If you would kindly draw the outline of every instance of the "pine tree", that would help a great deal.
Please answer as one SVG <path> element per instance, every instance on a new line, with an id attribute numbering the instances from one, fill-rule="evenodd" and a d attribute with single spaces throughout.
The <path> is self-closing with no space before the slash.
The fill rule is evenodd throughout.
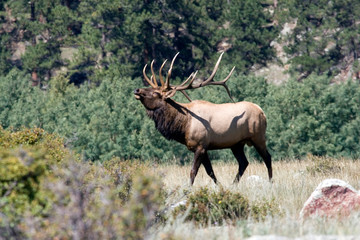
<path id="1" fill-rule="evenodd" d="M 266 64 L 266 61 L 273 58 L 275 53 L 270 45 L 271 41 L 274 40 L 278 33 L 278 28 L 273 22 L 273 17 L 268 6 L 266 9 L 262 4 L 263 1 L 257 0 L 247 0 L 245 1 L 233 1 L 227 5 L 228 10 L 225 15 L 225 23 L 228 23 L 228 27 L 223 27 L 222 36 L 227 40 L 231 47 L 225 57 L 230 60 L 227 62 L 232 62 L 236 64 L 238 71 L 244 72 L 248 72 L 250 68 L 255 64 Z"/>
<path id="2" fill-rule="evenodd" d="M 297 19 L 297 24 L 289 39 L 290 44 L 286 47 L 286 51 L 293 57 L 292 61 L 293 69 L 300 73 L 299 80 L 303 79 L 312 73 L 321 74 L 327 73 L 331 75 L 338 73 L 342 70 L 348 71 L 353 64 L 356 64 L 360 49 L 359 47 L 360 27 L 356 20 L 360 18 L 360 3 L 357 1 L 339 0 L 331 1 L 327 0 L 307 1 L 300 1 L 296 0 L 283 6 L 283 11 L 289 13 L 289 17 L 285 20 Z"/>

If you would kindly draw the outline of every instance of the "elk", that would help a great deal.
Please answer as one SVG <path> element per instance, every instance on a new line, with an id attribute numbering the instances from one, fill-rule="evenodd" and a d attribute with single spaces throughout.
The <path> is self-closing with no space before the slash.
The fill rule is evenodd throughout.
<path id="1" fill-rule="evenodd" d="M 214 81 L 213 79 L 219 66 L 223 53 L 220 56 L 209 78 L 195 85 L 194 80 L 197 72 L 191 74 L 188 79 L 179 85 L 171 85 L 170 81 L 173 65 L 178 53 L 173 58 L 165 80 L 162 75 L 162 71 L 165 64 L 166 60 L 162 64 L 159 71 L 159 78 L 160 82 L 157 81 L 153 67 L 154 59 L 151 63 L 151 75 L 150 80 L 146 74 L 146 64 L 143 69 L 143 76 L 150 86 L 147 88 L 141 88 L 134 90 L 134 97 L 141 102 L 146 109 L 147 115 L 155 122 L 155 126 L 162 135 L 169 140 L 175 140 L 185 145 L 188 149 L 194 153 L 194 159 L 192 168 L 190 174 L 190 183 L 192 186 L 201 164 L 204 166 L 207 173 L 216 184 L 217 180 L 215 175 L 207 152 L 211 150 L 230 148 L 237 160 L 239 165 L 238 172 L 233 183 L 238 183 L 249 163 L 244 153 L 244 145 L 254 146 L 264 161 L 268 171 L 269 180 L 271 181 L 272 175 L 271 156 L 267 149 L 265 135 L 267 123 L 265 114 L 259 106 L 253 103 L 244 101 L 220 104 L 215 104 L 207 101 L 199 100 L 192 101 L 184 90 L 194 89 L 210 85 L 220 85 L 224 87 L 231 98 L 226 82 L 230 77 L 235 67 L 230 72 L 228 76 L 222 81 Z M 178 91 L 182 92 L 190 102 L 188 103 L 179 103 L 171 99 Z"/>

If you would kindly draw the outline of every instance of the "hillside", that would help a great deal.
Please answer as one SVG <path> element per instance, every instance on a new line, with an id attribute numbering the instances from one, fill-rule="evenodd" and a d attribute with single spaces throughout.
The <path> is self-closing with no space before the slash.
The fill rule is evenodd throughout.
<path id="1" fill-rule="evenodd" d="M 344 81 L 350 78 L 358 79 L 359 27 L 359 3 L 346 4 L 346 0 L 306 2 L 300 1 L 236 1 L 232 2 L 218 0 L 211 3 L 204 1 L 187 2 L 183 1 L 130 1 L 110 0 L 99 2 L 93 0 L 79 1 L 51 1 L 45 0 L 25 2 L 16 2 L 8 0 L 0 3 L 0 31 L 1 35 L 0 72 L 3 76 L 15 67 L 31 74 L 34 85 L 45 85 L 61 68 L 70 80 L 77 84 L 87 81 L 97 82 L 94 76 L 98 70 L 105 70 L 116 65 L 123 76 L 140 76 L 142 66 L 152 59 L 169 59 L 177 52 L 181 52 L 181 59 L 175 72 L 177 76 L 189 75 L 195 69 L 202 69 L 212 65 L 218 51 L 227 51 L 224 61 L 225 65 L 235 65 L 238 72 L 249 73 L 256 69 L 264 69 L 261 75 L 268 76 L 271 81 L 279 82 L 281 78 L 287 79 L 292 76 L 302 80 L 313 73 L 330 75 L 337 81 Z M 267 70 L 264 66 L 275 71 L 286 70 L 287 72 L 278 77 Z M 74 49 L 73 57 L 66 56 L 67 49 Z"/>

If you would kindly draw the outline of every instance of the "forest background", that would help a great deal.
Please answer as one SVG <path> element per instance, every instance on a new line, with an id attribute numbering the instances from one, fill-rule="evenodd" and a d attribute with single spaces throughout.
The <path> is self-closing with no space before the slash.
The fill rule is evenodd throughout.
<path id="1" fill-rule="evenodd" d="M 233 98 L 237 101 L 251 101 L 261 106 L 267 115 L 268 123 L 267 139 L 269 148 L 274 160 L 304 157 L 308 154 L 358 159 L 360 155 L 360 68 L 359 64 L 360 40 L 360 2 L 347 0 L 289 1 L 244 0 L 240 1 L 220 0 L 209 1 L 113 0 L 54 0 L 9 0 L 0 2 L 0 122 L 2 129 L 41 128 L 50 133 L 55 133 L 64 138 L 66 146 L 81 154 L 83 160 L 104 161 L 113 158 L 151 160 L 166 162 L 187 163 L 192 157 L 185 147 L 175 142 L 169 142 L 157 132 L 152 121 L 147 118 L 142 105 L 133 98 L 133 90 L 146 85 L 142 77 L 142 67 L 153 59 L 157 70 L 163 60 L 172 58 L 179 51 L 171 81 L 178 84 L 194 71 L 199 70 L 200 79 L 206 79 L 221 51 L 226 51 L 215 80 L 223 79 L 234 65 L 236 69 L 228 84 Z M 203 99 L 218 103 L 230 101 L 223 88 L 207 87 L 189 93 L 192 99 Z M 275 65 L 279 67 L 278 74 L 288 76 L 285 80 L 277 81 L 258 74 L 262 70 Z M 233 159 L 231 153 L 225 150 L 212 152 L 211 158 L 224 160 Z M 183 96 L 176 95 L 174 100 L 187 101 Z M 248 149 L 248 153 L 255 157 L 255 153 Z"/>

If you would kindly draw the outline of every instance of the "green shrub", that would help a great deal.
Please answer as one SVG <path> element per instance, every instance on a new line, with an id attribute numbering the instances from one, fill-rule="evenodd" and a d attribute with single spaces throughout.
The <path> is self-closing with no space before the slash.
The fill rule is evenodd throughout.
<path id="1" fill-rule="evenodd" d="M 202 188 L 197 191 L 189 195 L 186 205 L 181 205 L 175 208 L 173 212 L 173 218 L 186 213 L 185 221 L 192 221 L 198 225 L 205 225 L 210 224 L 215 225 L 222 224 L 225 222 L 230 223 L 234 223 L 237 221 L 252 218 L 256 220 L 264 220 L 269 215 L 281 214 L 273 199 L 270 201 L 265 200 L 254 203 L 249 202 L 247 198 L 243 197 L 240 193 L 235 193 L 222 188 L 218 191 L 211 191 L 207 188 Z"/>
<path id="2" fill-rule="evenodd" d="M 55 134 L 51 134 L 46 132 L 40 128 L 22 128 L 16 131 L 14 129 L 4 130 L 0 125 L 0 149 L 10 149 L 15 148 L 21 146 L 36 146 L 39 148 L 43 149 L 47 156 L 51 162 L 48 162 L 48 165 L 58 162 L 67 157 L 71 155 L 69 149 L 65 148 L 63 139 Z"/>
<path id="3" fill-rule="evenodd" d="M 165 191 L 164 193 L 161 180 L 157 177 L 148 173 L 149 174 L 139 174 L 134 178 L 132 194 L 128 202 L 124 207 L 121 219 L 122 219 L 122 228 L 123 226 L 122 237 L 125 239 L 144 239 L 146 236 L 147 230 L 160 220 L 164 220 L 160 214 L 165 201 Z"/>
<path id="4" fill-rule="evenodd" d="M 129 169 L 129 175 L 126 171 L 118 174 L 123 174 L 128 176 L 132 183 L 126 201 L 119 196 L 118 191 L 118 187 L 122 188 L 122 182 L 118 183 L 114 182 L 114 178 L 109 174 L 109 168 L 97 163 L 77 161 L 67 161 L 62 168 L 54 168 L 54 178 L 51 178 L 44 186 L 47 190 L 52 191 L 54 196 L 48 216 L 38 217 L 31 215 L 26 218 L 22 227 L 30 239 L 76 239 L 144 239 L 148 233 L 148 230 L 157 223 L 158 215 L 164 205 L 164 193 L 160 179 L 149 172 L 145 173 L 138 171 L 132 172 L 135 167 L 123 168 Z M 111 169 L 116 169 L 114 164 Z M 113 163 L 117 162 L 115 159 Z"/>
<path id="5" fill-rule="evenodd" d="M 0 212 L 1 216 L 0 227 L 8 228 L 13 228 L 10 232 L 17 228 L 17 224 L 22 221 L 23 216 L 27 212 L 34 216 L 43 216 L 47 214 L 53 197 L 52 192 L 44 189 L 43 184 L 52 173 L 52 167 L 57 164 L 60 163 L 70 155 L 69 151 L 63 146 L 62 140 L 55 135 L 46 133 L 44 130 L 38 128 L 30 129 L 24 128 L 18 131 L 6 130 L 0 127 Z"/>
<path id="6" fill-rule="evenodd" d="M 34 212 L 39 213 L 47 206 L 46 202 L 40 188 L 40 183 L 45 175 L 47 174 L 47 162 L 48 160 L 44 151 L 38 148 L 26 149 L 28 148 L 17 148 L 19 149 L 10 150 L 0 149 L 0 198 L 1 212 L 10 218 L 10 220 L 17 220 L 27 209 L 31 208 Z"/>
<path id="7" fill-rule="evenodd" d="M 65 239 L 114 239 L 118 238 L 135 239 L 145 238 L 149 229 L 161 220 L 165 220 L 160 213 L 164 205 L 165 194 L 160 179 L 151 172 L 150 165 L 137 161 L 121 161 L 118 157 L 102 163 L 80 161 L 76 155 L 72 155 L 65 147 L 61 139 L 38 128 L 15 131 L 0 129 L 0 238 L 9 239 L 13 238 L 50 239 L 54 238 Z"/>

